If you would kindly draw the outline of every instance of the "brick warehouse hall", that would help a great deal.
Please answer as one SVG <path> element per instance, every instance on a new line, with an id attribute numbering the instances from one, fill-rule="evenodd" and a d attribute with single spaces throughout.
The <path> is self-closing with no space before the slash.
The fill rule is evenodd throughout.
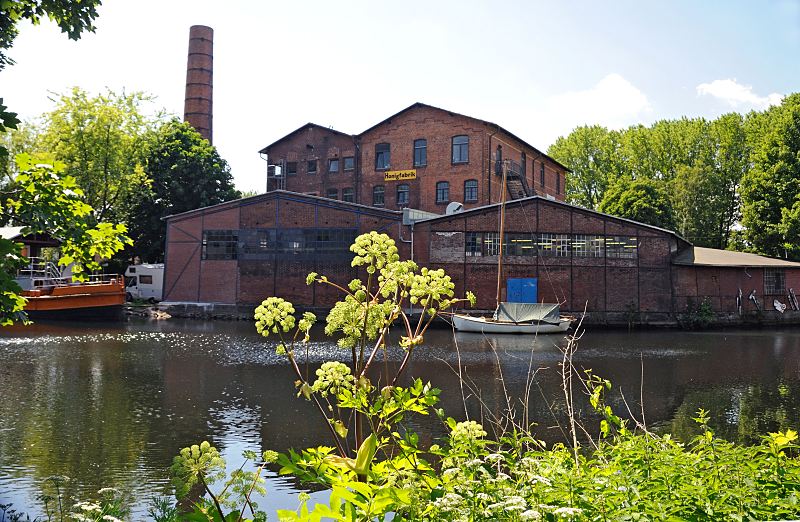
<path id="1" fill-rule="evenodd" d="M 705 301 L 720 324 L 800 322 L 800 312 L 793 309 L 789 292 L 800 288 L 800 264 L 751 254 L 695 247 L 673 232 L 564 203 L 564 167 L 497 125 L 417 103 L 358 135 L 349 135 L 309 123 L 261 150 L 269 161 L 268 190 L 265 194 L 168 217 L 164 298 L 172 308 L 247 316 L 260 301 L 275 294 L 306 308 L 327 308 L 339 297 L 328 289 L 305 285 L 306 275 L 313 270 L 343 283 L 358 275 L 350 266 L 349 246 L 356 235 L 375 229 L 394 237 L 402 255 L 430 267 L 447 269 L 460 293 L 471 289 L 478 297 L 478 310 L 494 309 L 499 240 L 500 161 L 512 164 L 508 186 L 503 251 L 503 296 L 508 278 L 537 278 L 538 302 L 561 302 L 563 311 L 586 315 L 584 324 L 627 326 L 631 324 L 676 325 Z"/>

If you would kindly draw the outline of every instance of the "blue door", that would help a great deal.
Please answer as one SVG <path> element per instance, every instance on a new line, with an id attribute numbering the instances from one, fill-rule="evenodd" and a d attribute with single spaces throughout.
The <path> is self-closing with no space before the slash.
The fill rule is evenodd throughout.
<path id="1" fill-rule="evenodd" d="M 508 302 L 527 303 L 538 303 L 538 278 L 509 278 L 507 281 L 507 292 L 506 299 Z"/>

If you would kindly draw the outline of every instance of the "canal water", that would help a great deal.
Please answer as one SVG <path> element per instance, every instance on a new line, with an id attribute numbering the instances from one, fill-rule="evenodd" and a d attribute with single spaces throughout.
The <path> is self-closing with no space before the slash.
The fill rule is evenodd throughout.
<path id="1" fill-rule="evenodd" d="M 294 379 L 284 358 L 274 354 L 274 343 L 257 335 L 251 323 L 170 320 L 161 322 L 142 320 L 116 325 L 39 324 L 0 330 L 0 502 L 37 516 L 43 513 L 42 495 L 52 493 L 47 477 L 70 476 L 65 489 L 72 498 L 89 499 L 100 487 L 113 486 L 132 494 L 134 519 L 145 519 L 149 497 L 169 495 L 168 468 L 179 448 L 208 439 L 223 452 L 231 467 L 239 465 L 242 450 L 283 450 L 327 443 L 325 426 L 307 401 L 295 397 Z M 587 331 L 580 339 L 573 364 L 612 381 L 615 389 L 609 400 L 618 413 L 632 412 L 649 426 L 689 440 L 698 430 L 692 418 L 700 406 L 710 411 L 714 430 L 727 439 L 750 443 L 768 431 L 800 426 L 800 329 L 697 332 L 655 331 Z M 527 413 L 538 438 L 551 442 L 566 440 L 560 366 L 565 340 L 561 336 L 525 337 L 490 337 L 432 329 L 408 370 L 408 375 L 428 380 L 443 390 L 441 404 L 450 415 L 487 420 L 510 407 L 521 423 Z M 269 471 L 266 496 L 259 501 L 265 511 L 296 507 L 296 484 Z M 334 358 L 345 360 L 347 354 L 317 334 L 307 348 L 312 365 Z M 430 417 L 413 419 L 408 424 L 427 444 L 444 432 L 438 420 Z M 585 399 L 579 395 L 575 406 L 590 433 L 598 421 L 588 414 Z M 390 352 L 377 368 L 395 368 L 402 354 Z"/>

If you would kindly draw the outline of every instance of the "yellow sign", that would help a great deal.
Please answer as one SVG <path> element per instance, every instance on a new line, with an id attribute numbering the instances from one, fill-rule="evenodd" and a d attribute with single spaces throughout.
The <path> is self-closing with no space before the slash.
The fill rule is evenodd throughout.
<path id="1" fill-rule="evenodd" d="M 384 175 L 384 181 L 395 181 L 416 179 L 416 169 L 410 170 L 386 171 Z"/>

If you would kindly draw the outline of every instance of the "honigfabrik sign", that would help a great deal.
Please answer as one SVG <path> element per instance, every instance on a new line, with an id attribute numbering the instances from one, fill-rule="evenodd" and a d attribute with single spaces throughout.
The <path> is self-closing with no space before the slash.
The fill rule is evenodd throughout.
<path id="1" fill-rule="evenodd" d="M 386 171 L 384 175 L 384 181 L 395 181 L 416 179 L 416 169 L 410 170 Z"/>

